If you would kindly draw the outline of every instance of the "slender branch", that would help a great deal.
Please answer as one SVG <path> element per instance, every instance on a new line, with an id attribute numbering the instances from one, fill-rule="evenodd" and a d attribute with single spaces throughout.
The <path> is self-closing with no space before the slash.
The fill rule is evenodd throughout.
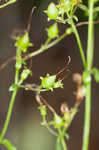
<path id="1" fill-rule="evenodd" d="M 12 112 L 15 100 L 19 87 L 17 86 L 14 90 L 12 94 L 9 106 L 8 111 L 5 122 L 3 128 L 3 129 L 0 135 L 0 142 L 4 137 L 8 128 L 9 123 L 11 119 Z M 17 85 L 18 84 L 19 76 L 19 71 L 20 70 L 16 69 L 15 78 L 15 84 Z M 17 48 L 16 58 L 18 55 L 18 50 Z M 16 60 L 16 64 L 17 62 L 19 60 Z"/>
<path id="2" fill-rule="evenodd" d="M 0 71 L 3 69 L 10 63 L 17 58 L 15 57 L 17 56 L 12 56 L 14 57 L 10 58 L 2 64 L 0 66 Z M 86 21 L 78 23 L 74 26 L 79 27 L 84 25 L 88 25 L 89 24 L 88 21 Z M 53 46 L 56 45 L 55 44 L 54 42 L 54 45 L 53 44 L 53 41 L 52 44 L 50 42 L 49 46 L 51 46 L 51 47 L 48 47 L 51 48 Z M 94 24 L 98 24 L 99 22 L 99 20 L 93 22 Z M 25 55 L 26 59 L 29 59 L 28 56 L 29 58 L 28 54 L 26 57 Z M 62 39 L 63 39 L 64 38 L 60 39 L 59 43 Z M 41 49 L 42 48 L 38 49 L 37 51 Z M 35 56 L 39 54 L 41 53 L 36 54 Z M 31 54 L 32 55 L 34 52 L 31 53 Z M 56 40 L 55 39 L 55 41 L 56 41 Z M 36 52 L 36 51 L 35 50 L 35 52 Z M 42 54 L 42 51 L 41 52 Z"/>
<path id="3" fill-rule="evenodd" d="M 71 18 L 71 25 L 73 29 L 75 35 L 79 48 L 81 57 L 83 64 L 84 68 L 86 68 L 86 61 L 84 53 L 80 39 L 78 32 L 75 25 L 74 24 L 73 20 Z"/>
<path id="4" fill-rule="evenodd" d="M 63 145 L 63 150 L 67 150 L 67 146 L 64 138 L 63 136 L 61 139 L 62 147 Z"/>
<path id="5" fill-rule="evenodd" d="M 0 66 L 0 71 L 3 69 L 10 63 L 17 58 L 15 57 L 17 56 L 14 56 L 12 57 L 7 60 L 2 64 Z"/>
<path id="6" fill-rule="evenodd" d="M 43 125 L 48 129 L 51 134 L 57 137 L 59 135 L 51 128 L 50 127 L 47 123 L 46 123 Z"/>
<path id="7" fill-rule="evenodd" d="M 54 46 L 55 45 L 67 36 L 67 34 L 65 33 L 63 34 L 57 39 L 50 43 L 51 44 L 46 45 L 46 42 L 45 45 L 42 46 L 37 50 L 25 56 L 26 57 L 22 59 L 26 60 L 30 59 L 30 58 L 38 55 L 42 53 L 46 50 Z M 9 59 L 0 66 L 0 70 L 4 69 L 9 63 L 16 59 L 16 56 L 13 56 L 13 57 Z"/>
<path id="8" fill-rule="evenodd" d="M 63 135 L 60 129 L 58 129 L 58 130 L 60 137 L 61 142 L 63 149 L 63 150 L 67 150 L 67 145 L 64 138 L 64 133 Z"/>
<path id="9" fill-rule="evenodd" d="M 11 4 L 16 2 L 18 0 L 8 0 L 8 2 L 6 2 L 6 3 L 1 5 L 0 8 L 3 8 Z"/>
<path id="10" fill-rule="evenodd" d="M 88 25 L 90 23 L 87 21 L 82 22 L 78 23 L 74 26 L 79 27 L 83 25 Z M 94 24 L 98 24 L 99 22 L 99 20 L 97 20 L 92 23 Z"/>
<path id="11" fill-rule="evenodd" d="M 13 93 L 11 99 L 8 111 L 4 125 L 3 129 L 0 135 L 0 142 L 4 137 L 5 135 L 10 121 L 13 107 L 16 95 L 17 95 L 18 89 L 17 87 L 16 89 Z"/>
<path id="12" fill-rule="evenodd" d="M 33 52 L 28 55 L 25 55 L 27 56 L 23 59 L 27 60 L 32 57 L 39 55 L 39 54 L 44 52 L 48 49 L 54 46 L 55 45 L 67 36 L 67 33 L 62 34 L 59 38 L 58 38 L 52 42 L 47 45 L 46 44 L 41 46 L 41 48 Z"/>

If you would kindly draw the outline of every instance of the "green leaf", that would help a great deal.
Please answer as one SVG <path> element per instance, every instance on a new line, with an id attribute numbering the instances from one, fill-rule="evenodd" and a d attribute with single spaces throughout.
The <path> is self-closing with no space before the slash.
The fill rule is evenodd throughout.
<path id="1" fill-rule="evenodd" d="M 9 150 L 17 150 L 15 146 L 13 146 L 11 142 L 6 139 L 4 139 L 1 141 L 1 145 L 2 144 Z"/>
<path id="2" fill-rule="evenodd" d="M 93 68 L 92 71 L 92 73 L 96 82 L 99 83 L 99 69 L 95 68 Z"/>

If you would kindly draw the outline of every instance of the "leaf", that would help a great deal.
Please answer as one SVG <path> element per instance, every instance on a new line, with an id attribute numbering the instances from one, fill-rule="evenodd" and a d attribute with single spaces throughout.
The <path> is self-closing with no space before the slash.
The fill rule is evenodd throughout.
<path id="1" fill-rule="evenodd" d="M 1 141 L 1 145 L 2 144 L 9 150 L 17 150 L 16 147 L 14 147 L 10 141 L 6 139 L 4 139 Z"/>
<path id="2" fill-rule="evenodd" d="M 92 71 L 92 73 L 96 82 L 99 83 L 99 69 L 95 68 L 93 68 Z"/>

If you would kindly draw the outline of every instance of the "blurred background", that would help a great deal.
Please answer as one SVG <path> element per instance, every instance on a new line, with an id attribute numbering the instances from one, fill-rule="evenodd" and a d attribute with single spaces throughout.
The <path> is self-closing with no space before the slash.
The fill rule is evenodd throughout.
<path id="1" fill-rule="evenodd" d="M 75 102 L 75 97 L 73 93 L 76 89 L 76 87 L 72 80 L 72 76 L 75 72 L 82 73 L 83 68 L 76 41 L 75 37 L 71 34 L 62 41 L 44 53 L 37 56 L 32 59 L 32 70 L 33 74 L 31 78 L 26 81 L 26 83 L 39 83 L 40 81 L 39 77 L 44 76 L 48 73 L 53 74 L 57 73 L 60 69 L 64 67 L 68 61 L 68 56 L 72 57 L 71 58 L 71 62 L 69 65 L 70 73 L 66 72 L 67 77 L 64 81 L 64 89 L 58 89 L 53 92 L 43 93 L 44 98 L 48 101 L 48 103 L 52 105 L 59 115 L 60 113 L 60 106 L 63 102 L 67 103 L 70 108 L 72 107 Z M 31 40 L 34 44 L 34 47 L 30 49 L 30 53 L 31 52 L 39 48 L 41 44 L 45 41 L 47 36 L 46 33 L 46 28 L 51 24 L 47 22 L 47 17 L 43 12 L 48 6 L 51 0 L 18 0 L 16 3 L 0 10 L 0 64 L 4 63 L 8 59 L 15 55 L 16 51 L 14 46 L 14 42 L 10 35 L 16 30 L 24 31 L 26 29 L 30 13 L 33 6 L 36 6 L 37 8 L 33 14 L 31 27 L 30 34 Z M 47 130 L 47 129 L 41 126 L 41 118 L 38 108 L 37 110 L 38 105 L 35 99 L 35 94 L 29 91 L 25 91 L 21 89 L 17 95 L 14 107 L 12 116 L 8 130 L 6 136 L 19 150 L 55 150 L 55 138 Z M 0 71 L 0 132 L 2 128 L 5 120 L 5 119 L 9 104 L 11 94 L 8 90 L 10 85 L 14 82 L 14 61 L 8 65 L 4 69 Z M 99 136 L 99 119 L 98 115 L 99 111 L 99 85 L 94 83 L 93 80 L 92 87 L 92 118 L 90 139 L 90 146 L 89 150 L 98 150 Z M 80 150 L 82 143 L 83 124 L 84 116 L 84 101 L 82 101 L 79 111 L 72 123 L 68 131 L 70 138 L 68 142 L 68 150 Z M 95 25 L 95 46 L 94 65 L 99 68 L 99 53 L 98 49 L 99 39 L 99 25 Z M 78 29 L 84 49 L 86 52 L 87 34 L 87 26 L 83 26 L 78 28 Z M 60 33 L 64 33 L 66 26 L 59 24 Z M 80 21 L 88 19 L 86 17 L 82 17 L 82 13 L 78 13 Z M 5 150 L 5 148 L 0 145 L 0 150 Z M 51 117 L 50 113 L 48 117 Z"/>

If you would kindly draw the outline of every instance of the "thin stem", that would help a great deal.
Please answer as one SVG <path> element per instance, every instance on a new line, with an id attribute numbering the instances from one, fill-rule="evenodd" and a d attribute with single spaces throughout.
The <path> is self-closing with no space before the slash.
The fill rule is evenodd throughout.
<path id="1" fill-rule="evenodd" d="M 9 123 L 11 119 L 12 112 L 15 100 L 19 87 L 17 86 L 14 90 L 12 94 L 9 106 L 6 118 L 3 128 L 3 129 L 0 135 L 0 142 L 4 137 L 8 128 Z M 15 78 L 15 84 L 17 85 L 18 84 L 19 76 L 19 69 L 16 69 Z M 18 56 L 18 48 L 17 51 L 16 55 Z M 16 64 L 17 62 L 19 60 L 16 60 Z"/>
<path id="2" fill-rule="evenodd" d="M 70 118 L 70 120 L 68 124 L 68 127 L 65 129 L 67 130 L 71 124 L 74 118 L 78 111 L 78 108 L 80 104 L 80 101 L 78 104 L 77 102 L 77 106 L 76 104 L 72 111 Z"/>
<path id="3" fill-rule="evenodd" d="M 85 70 L 86 67 L 86 61 L 83 48 L 82 47 L 82 46 L 78 32 L 75 25 L 74 24 L 73 20 L 71 18 L 71 25 L 74 32 L 75 36 L 76 37 L 79 48 L 81 57 L 83 64 Z"/>
<path id="4" fill-rule="evenodd" d="M 83 143 L 82 150 L 88 150 L 89 141 L 90 129 L 90 124 L 91 110 L 91 82 L 88 86 L 87 84 L 87 93 L 85 103 L 85 116 L 84 129 L 83 139 Z"/>
<path id="5" fill-rule="evenodd" d="M 20 70 L 16 69 L 15 82 L 15 84 L 18 84 L 19 75 L 19 71 Z"/>
<path id="6" fill-rule="evenodd" d="M 41 53 L 46 52 L 44 51 L 54 46 L 55 45 L 67 36 L 67 33 L 65 33 L 63 34 L 58 38 L 49 44 L 47 46 L 46 44 L 42 46 L 41 47 L 41 48 L 31 53 L 24 58 L 24 60 L 26 60 L 32 57 L 39 55 Z"/>
<path id="7" fill-rule="evenodd" d="M 57 136 L 59 135 L 51 128 L 49 126 L 46 122 L 44 125 L 49 131 L 52 135 Z"/>
<path id="8" fill-rule="evenodd" d="M 16 0 L 10 0 L 4 4 L 0 6 L 0 8 L 3 8 L 11 4 L 16 2 Z"/>
<path id="9" fill-rule="evenodd" d="M 88 31 L 88 35 L 87 50 L 87 68 L 90 72 L 92 66 L 93 60 L 94 46 L 94 31 L 93 16 L 93 12 L 94 4 L 94 0 L 90 0 L 89 3 L 89 11 L 90 13 L 89 18 Z"/>
<path id="10" fill-rule="evenodd" d="M 28 55 L 25 56 L 24 61 L 30 59 L 30 58 L 38 55 L 44 52 L 46 52 L 44 51 L 54 46 L 55 45 L 67 36 L 67 33 L 65 33 L 63 34 L 58 38 L 52 42 L 47 45 L 46 46 L 46 42 L 48 43 L 50 41 L 46 41 L 45 43 L 43 46 L 42 46 L 37 50 L 33 52 Z M 16 56 L 13 56 L 13 57 L 9 59 L 4 63 L 0 66 L 0 70 L 1 70 L 8 65 L 8 62 L 9 64 L 12 60 L 16 59 Z"/>
<path id="11" fill-rule="evenodd" d="M 94 2 L 94 0 L 89 0 L 89 17 L 88 32 L 88 36 L 87 51 L 87 71 L 89 71 L 90 72 L 92 68 L 93 59 L 94 45 L 94 35 L 93 30 L 94 32 L 93 16 Z M 91 80 L 90 82 L 87 86 L 87 91 L 85 105 L 85 116 L 84 127 L 83 142 L 82 150 L 88 150 L 89 141 L 90 129 L 91 112 Z"/>
<path id="12" fill-rule="evenodd" d="M 0 142 L 4 137 L 5 135 L 10 121 L 13 107 L 16 95 L 17 95 L 18 89 L 17 87 L 15 91 L 13 91 L 13 92 L 10 103 L 7 115 L 4 125 L 3 129 L 0 136 Z"/>
<path id="13" fill-rule="evenodd" d="M 67 150 L 67 146 L 64 138 L 63 136 L 61 139 L 62 147 L 63 145 L 63 150 Z"/>
<path id="14" fill-rule="evenodd" d="M 67 146 L 64 138 L 64 134 L 62 133 L 60 129 L 58 129 L 59 134 L 60 136 L 61 142 L 63 149 L 63 150 L 67 150 Z"/>

